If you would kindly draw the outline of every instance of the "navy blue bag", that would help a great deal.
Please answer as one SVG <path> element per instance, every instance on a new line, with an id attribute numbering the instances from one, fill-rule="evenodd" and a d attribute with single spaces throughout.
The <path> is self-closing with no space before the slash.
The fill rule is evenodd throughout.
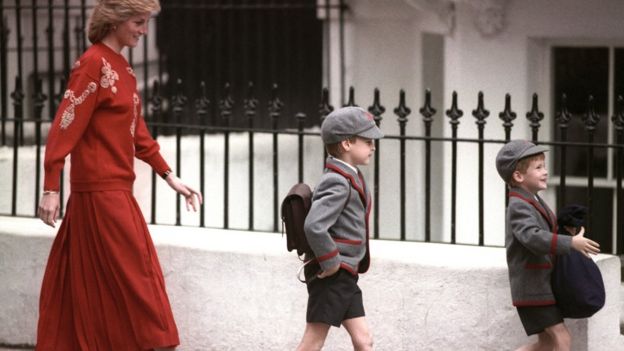
<path id="1" fill-rule="evenodd" d="M 551 282 L 552 288 L 557 304 L 565 318 L 586 318 L 590 317 L 601 309 L 605 303 L 605 289 L 601 273 L 594 261 L 574 249 L 567 255 L 557 255 L 551 278 Z"/>

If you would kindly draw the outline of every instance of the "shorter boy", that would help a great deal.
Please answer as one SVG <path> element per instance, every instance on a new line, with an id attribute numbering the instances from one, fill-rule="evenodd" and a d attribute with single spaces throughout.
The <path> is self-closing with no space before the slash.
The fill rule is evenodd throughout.
<path id="1" fill-rule="evenodd" d="M 547 188 L 548 173 L 545 164 L 545 156 L 546 148 L 524 140 L 514 140 L 504 145 L 496 157 L 496 166 L 499 174 L 509 187 L 509 203 L 506 216 L 506 246 L 507 260 L 513 305 L 517 307 L 518 313 L 527 335 L 538 334 L 538 342 L 523 346 L 517 350 L 569 350 L 571 343 L 570 333 L 564 324 L 561 312 L 558 308 L 551 288 L 552 256 L 569 253 L 571 247 L 587 256 L 599 253 L 599 244 L 584 237 L 582 231 L 573 237 L 557 234 L 557 218 L 543 200 L 538 196 L 538 192 Z"/>
<path id="2" fill-rule="evenodd" d="M 317 264 L 319 271 L 307 279 L 308 300 L 305 331 L 297 350 L 318 350 L 322 348 L 330 327 L 344 325 L 351 338 L 355 350 L 372 350 L 372 338 L 365 317 L 361 291 L 357 284 L 358 274 L 366 272 L 370 264 L 369 251 L 368 219 L 371 207 L 370 195 L 361 172 L 356 167 L 360 165 L 367 165 L 375 149 L 374 139 L 382 138 L 383 134 L 376 125 L 371 114 L 358 107 L 345 107 L 328 114 L 321 126 L 321 136 L 329 156 L 326 161 L 325 170 L 313 193 L 312 204 L 304 225 L 305 235 L 315 256 L 305 258 Z"/>

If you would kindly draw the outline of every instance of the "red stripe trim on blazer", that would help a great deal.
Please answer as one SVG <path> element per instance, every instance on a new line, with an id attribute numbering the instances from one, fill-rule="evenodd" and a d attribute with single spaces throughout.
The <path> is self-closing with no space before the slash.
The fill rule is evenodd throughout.
<path id="1" fill-rule="evenodd" d="M 351 274 L 355 276 L 359 275 L 358 274 L 357 272 L 353 270 L 354 269 L 346 264 L 347 263 L 341 262 L 340 264 L 340 268 L 344 269 L 350 273 Z"/>
<path id="2" fill-rule="evenodd" d="M 338 249 L 336 249 L 326 254 L 316 258 L 318 262 L 321 262 L 330 259 L 338 255 L 339 252 Z"/>
<path id="3" fill-rule="evenodd" d="M 353 245 L 359 245 L 363 242 L 360 240 L 354 240 L 346 239 L 334 238 L 332 239 L 336 242 Z"/>

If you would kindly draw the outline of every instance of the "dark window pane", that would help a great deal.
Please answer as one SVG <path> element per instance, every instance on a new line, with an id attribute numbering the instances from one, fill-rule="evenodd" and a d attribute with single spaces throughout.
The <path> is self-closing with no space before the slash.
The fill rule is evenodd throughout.
<path id="1" fill-rule="evenodd" d="M 594 188 L 592 201 L 593 207 L 591 210 L 592 221 L 590 230 L 586 226 L 586 237 L 599 242 L 601 247 L 601 251 L 605 253 L 611 253 L 613 248 L 612 242 L 613 230 L 612 222 L 613 220 L 613 190 L 608 188 Z M 573 204 L 578 204 L 587 206 L 587 187 L 582 187 L 566 186 L 566 199 L 567 203 L 562 205 Z"/>
<path id="2" fill-rule="evenodd" d="M 179 77 L 183 80 L 183 91 L 189 99 L 183 116 L 187 123 L 197 123 L 194 117 L 193 102 L 199 95 L 200 82 L 205 82 L 211 110 L 207 123 L 214 125 L 224 125 L 218 113 L 219 102 L 223 97 L 223 88 L 226 82 L 231 85 L 231 95 L 236 103 L 228 122 L 233 126 L 248 126 L 248 121 L 243 109 L 243 101 L 247 96 L 248 82 L 254 82 L 254 95 L 262 104 L 257 107 L 258 117 L 254 122 L 256 127 L 271 128 L 272 120 L 266 117 L 266 102 L 271 98 L 271 85 L 276 82 L 279 87 L 279 98 L 284 103 L 279 124 L 280 128 L 297 126 L 297 120 L 293 117 L 298 111 L 307 114 L 306 126 L 319 125 L 318 108 L 322 86 L 323 21 L 317 17 L 316 0 L 284 0 L 280 1 L 250 0 L 178 0 L 173 1 L 161 1 L 163 9 L 157 18 L 157 30 L 156 41 L 163 64 L 161 68 L 169 84 L 163 87 L 166 96 L 173 92 L 174 84 Z"/>
<path id="3" fill-rule="evenodd" d="M 594 142 L 601 143 L 607 143 L 608 123 L 608 84 L 609 52 L 608 48 L 589 48 L 555 47 L 553 53 L 555 111 L 560 111 L 562 94 L 567 94 L 567 110 L 572 114 L 572 118 L 567 129 L 567 141 L 588 141 L 588 133 L 583 122 L 588 106 L 588 98 L 591 94 L 595 99 L 595 111 L 601 116 L 594 135 Z M 594 172 L 594 177 L 607 177 L 607 149 L 594 148 L 594 161 L 590 169 L 587 163 L 588 149 L 578 147 L 569 147 L 567 151 L 565 171 L 566 175 L 586 176 L 590 170 Z M 554 153 L 556 174 L 561 174 L 561 154 L 559 148 L 555 148 Z M 555 132 L 555 140 L 562 141 L 562 133 L 553 117 L 553 124 Z"/>

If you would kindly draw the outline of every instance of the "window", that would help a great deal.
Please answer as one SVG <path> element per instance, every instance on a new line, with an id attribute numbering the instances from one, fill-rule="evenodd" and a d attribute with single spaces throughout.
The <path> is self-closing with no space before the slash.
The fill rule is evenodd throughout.
<path id="1" fill-rule="evenodd" d="M 607 144 L 613 142 L 615 133 L 611 120 L 615 106 L 617 94 L 624 94 L 624 49 L 610 46 L 574 47 L 555 46 L 552 53 L 553 75 L 553 95 L 555 111 L 560 111 L 562 106 L 562 95 L 566 93 L 567 99 L 566 107 L 572 116 L 567 129 L 567 141 L 576 142 L 588 142 L 588 133 L 584 120 L 588 107 L 588 96 L 593 95 L 595 111 L 600 117 L 593 136 L 595 143 Z M 588 147 L 567 147 L 565 161 L 566 188 L 565 193 L 565 202 L 559 205 L 575 203 L 588 205 L 587 182 L 588 172 L 592 172 L 594 177 L 594 189 L 592 199 L 592 213 L 589 237 L 599 241 L 603 252 L 613 252 L 616 238 L 615 233 L 614 213 L 615 205 L 615 161 L 613 149 L 597 147 L 593 149 L 594 160 L 588 168 Z M 553 147 L 554 169 L 553 176 L 558 178 L 562 171 L 562 147 Z M 562 131 L 554 117 L 552 123 L 555 141 L 562 141 Z M 558 195 L 561 189 L 557 188 Z"/>

